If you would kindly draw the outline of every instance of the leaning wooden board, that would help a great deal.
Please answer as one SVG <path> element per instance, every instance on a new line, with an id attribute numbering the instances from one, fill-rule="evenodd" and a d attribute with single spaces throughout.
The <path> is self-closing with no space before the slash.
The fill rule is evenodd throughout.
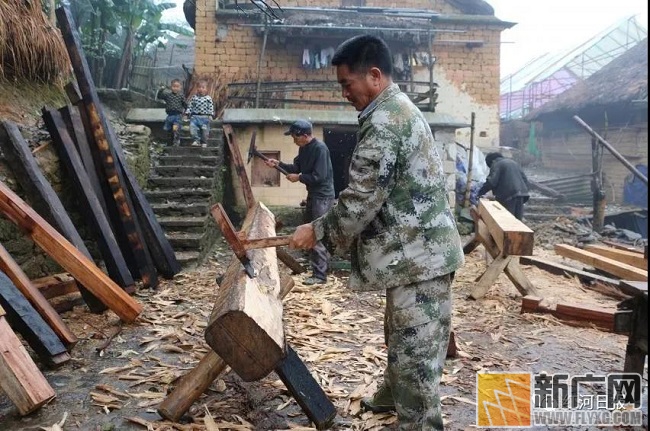
<path id="1" fill-rule="evenodd" d="M 34 351 L 45 363 L 54 368 L 59 367 L 70 360 L 70 356 L 65 346 L 54 332 L 4 273 L 0 271 L 0 305 L 5 309 L 8 321 L 15 330 L 20 333 Z"/>
<path id="2" fill-rule="evenodd" d="M 0 180 L 0 212 L 12 222 L 22 229 L 25 233 L 55 261 L 96 296 L 122 319 L 127 322 L 133 322 L 142 311 L 142 306 L 124 291 L 85 256 L 60 234 L 8 187 Z"/>
<path id="3" fill-rule="evenodd" d="M 144 242 L 144 238 L 128 191 L 123 173 L 119 166 L 119 157 L 116 153 L 117 149 L 111 146 L 107 122 L 96 90 L 92 81 L 88 65 L 82 49 L 79 36 L 69 10 L 65 7 L 58 7 L 56 11 L 57 20 L 64 40 L 82 98 L 84 107 L 91 126 L 94 139 L 94 150 L 96 160 L 100 160 L 112 195 L 113 203 L 117 208 L 119 219 L 113 222 L 121 222 L 127 234 L 127 237 L 137 263 L 137 268 L 130 268 L 132 275 L 139 274 L 141 280 L 146 287 L 154 287 L 158 285 L 157 273 L 148 250 Z"/>
<path id="4" fill-rule="evenodd" d="M 4 129 L 8 139 L 0 139 L 4 153 L 15 172 L 20 174 L 22 189 L 27 189 L 37 203 L 34 207 L 36 211 L 50 221 L 53 226 L 81 252 L 87 257 L 91 259 L 91 255 L 64 207 L 48 180 L 46 179 L 31 152 L 27 143 L 23 138 L 16 124 L 4 120 L 0 129 Z M 82 286 L 80 291 L 86 303 L 91 311 L 100 313 L 106 310 L 106 306 L 89 291 Z"/>
<path id="5" fill-rule="evenodd" d="M 78 341 L 76 337 L 62 320 L 60 316 L 52 307 L 43 294 L 32 282 L 23 271 L 4 247 L 0 243 L 0 270 L 7 275 L 14 285 L 38 312 L 65 345 L 71 347 L 75 345 Z M 75 282 L 75 290 L 78 291 L 77 287 Z"/>
<path id="6" fill-rule="evenodd" d="M 109 275 L 116 283 L 127 291 L 132 293 L 135 289 L 134 281 L 100 202 L 91 186 L 91 181 L 84 168 L 82 161 L 64 124 L 63 119 L 58 111 L 44 107 L 42 111 L 42 117 L 51 136 L 60 159 L 67 170 L 76 190 L 79 201 L 87 220 L 93 231 Z"/>
<path id="7" fill-rule="evenodd" d="M 5 311 L 0 305 L 0 388 L 14 404 L 20 415 L 26 415 L 36 410 L 56 396 L 54 391 L 33 361 L 28 353 L 5 319 Z"/>

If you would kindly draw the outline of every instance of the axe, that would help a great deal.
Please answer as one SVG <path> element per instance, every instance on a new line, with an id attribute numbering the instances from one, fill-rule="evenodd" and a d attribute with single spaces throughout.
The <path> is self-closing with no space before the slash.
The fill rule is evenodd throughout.
<path id="1" fill-rule="evenodd" d="M 249 163 L 254 156 L 259 158 L 265 161 L 269 161 L 269 158 L 258 151 L 255 144 L 256 138 L 256 130 L 254 130 L 252 134 L 250 145 L 249 147 L 247 163 Z M 278 165 L 273 167 L 284 175 L 290 174 L 284 169 Z"/>
<path id="2" fill-rule="evenodd" d="M 285 246 L 289 244 L 291 236 L 279 236 L 255 239 L 248 239 L 236 231 L 220 202 L 211 207 L 211 212 L 222 233 L 224 238 L 244 267 L 246 273 L 250 278 L 254 278 L 256 274 L 247 255 L 247 250 L 272 247 Z"/>

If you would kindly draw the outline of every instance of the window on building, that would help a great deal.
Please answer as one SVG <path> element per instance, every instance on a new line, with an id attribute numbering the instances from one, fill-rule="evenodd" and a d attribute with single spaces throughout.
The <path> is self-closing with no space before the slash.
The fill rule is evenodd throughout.
<path id="1" fill-rule="evenodd" d="M 251 185 L 259 187 L 280 187 L 280 173 L 277 169 L 269 168 L 260 157 L 256 157 L 252 160 L 251 173 Z M 261 154 L 271 159 L 281 160 L 280 151 L 260 151 Z"/>

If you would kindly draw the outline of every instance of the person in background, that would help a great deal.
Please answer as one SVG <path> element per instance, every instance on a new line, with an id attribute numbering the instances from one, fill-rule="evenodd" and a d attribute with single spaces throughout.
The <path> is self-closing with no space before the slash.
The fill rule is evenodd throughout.
<path id="1" fill-rule="evenodd" d="M 172 146 L 180 146 L 180 133 L 182 122 L 182 117 L 187 107 L 186 101 L 182 92 L 182 85 L 180 79 L 172 79 L 170 85 L 169 89 L 163 87 L 156 93 L 156 99 L 165 101 L 165 110 L 167 115 L 164 123 L 163 130 L 170 132 L 170 140 Z"/>
<path id="2" fill-rule="evenodd" d="M 486 155 L 485 159 L 490 171 L 485 183 L 481 187 L 478 192 L 479 197 L 485 195 L 487 192 L 492 191 L 497 201 L 500 203 L 519 220 L 523 220 L 524 209 L 524 205 L 529 199 L 529 183 L 527 177 L 517 162 L 511 159 L 505 158 L 500 152 L 493 152 Z"/>
<path id="3" fill-rule="evenodd" d="M 295 144 L 299 147 L 298 156 L 294 159 L 292 164 L 283 163 L 271 158 L 265 162 L 269 167 L 280 166 L 290 173 L 285 177 L 292 182 L 300 182 L 306 185 L 307 191 L 307 197 L 305 205 L 305 222 L 310 222 L 326 213 L 332 207 L 335 195 L 334 191 L 333 172 L 329 150 L 325 144 L 313 136 L 312 125 L 309 121 L 301 119 L 294 122 L 284 134 L 292 137 Z M 326 283 L 330 257 L 328 251 L 321 243 L 317 242 L 312 249 L 310 258 L 313 275 L 305 280 L 303 284 L 310 285 Z"/>
<path id="4" fill-rule="evenodd" d="M 442 165 L 430 127 L 422 113 L 392 80 L 392 55 L 386 43 L 375 35 L 361 35 L 343 42 L 337 49 L 332 60 L 343 96 L 360 112 L 358 138 L 350 166 L 348 187 L 339 194 L 337 204 L 320 218 L 298 227 L 292 236 L 290 247 L 308 249 L 320 241 L 331 251 L 344 255 L 349 250 L 351 255 L 350 289 L 364 291 L 387 291 L 384 327 L 388 352 L 384 379 L 374 396 L 362 400 L 363 407 L 374 412 L 397 411 L 400 430 L 443 430 L 439 387 L 446 355 L 451 325 L 451 285 L 455 272 L 464 262 L 460 237 L 448 199 Z"/>
<path id="5" fill-rule="evenodd" d="M 197 88 L 197 92 L 190 100 L 187 107 L 186 112 L 190 120 L 190 131 L 193 141 L 191 146 L 198 146 L 207 147 L 207 141 L 209 136 L 210 126 L 210 120 L 215 118 L 214 111 L 214 104 L 210 95 L 208 95 L 208 87 L 206 81 L 199 81 Z"/>

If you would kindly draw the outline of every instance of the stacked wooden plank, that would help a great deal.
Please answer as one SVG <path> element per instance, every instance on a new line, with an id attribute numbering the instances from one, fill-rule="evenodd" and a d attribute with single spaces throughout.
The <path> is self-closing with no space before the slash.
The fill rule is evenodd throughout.
<path id="1" fill-rule="evenodd" d="M 578 278 L 589 288 L 605 295 L 619 299 L 626 299 L 636 293 L 627 288 L 630 282 L 647 282 L 647 257 L 643 251 L 625 247 L 591 244 L 581 248 L 576 247 L 566 244 L 556 244 L 555 251 L 558 255 L 591 267 L 581 269 L 550 260 L 530 256 L 522 259 L 523 264 L 533 265 L 555 274 Z M 541 312 L 550 313 L 563 320 L 591 323 L 607 331 L 613 331 L 616 312 L 588 305 L 558 303 L 553 306 L 543 305 L 541 297 L 527 296 L 522 300 L 522 312 Z"/>
<path id="2" fill-rule="evenodd" d="M 158 274 L 171 279 L 181 269 L 173 250 L 143 193 L 127 165 L 121 145 L 102 110 L 80 44 L 76 28 L 67 9 L 61 7 L 56 12 L 77 81 L 65 87 L 71 103 L 58 109 L 43 107 L 43 118 L 64 169 L 72 180 L 77 201 L 95 239 L 106 269 L 105 274 L 93 259 L 56 193 L 41 171 L 29 146 L 14 123 L 0 122 L 0 145 L 31 205 L 0 180 L 0 214 L 11 222 L 65 270 L 65 274 L 54 274 L 32 281 L 0 244 L 0 387 L 16 406 L 19 414 L 28 414 L 56 396 L 13 331 L 18 332 L 43 363 L 51 367 L 59 367 L 70 359 L 69 351 L 78 341 L 58 313 L 82 301 L 96 314 L 110 309 L 125 322 L 133 322 L 142 311 L 142 306 L 132 297 L 138 280 L 142 286 L 154 288 L 158 283 Z"/>

